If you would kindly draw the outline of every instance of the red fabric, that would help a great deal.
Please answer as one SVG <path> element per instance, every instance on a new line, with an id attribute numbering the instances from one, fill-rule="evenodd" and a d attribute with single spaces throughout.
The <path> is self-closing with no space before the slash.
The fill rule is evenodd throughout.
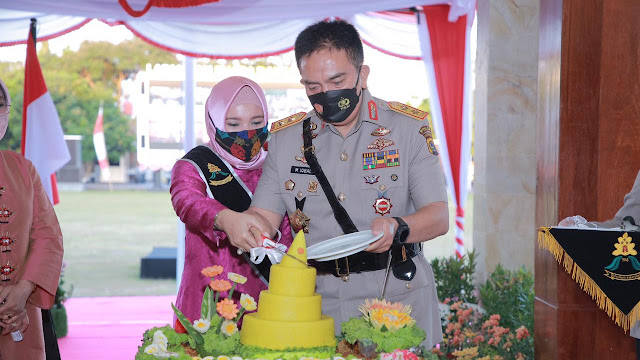
<path id="1" fill-rule="evenodd" d="M 209 3 L 221 1 L 219 0 L 148 0 L 146 6 L 141 10 L 136 10 L 132 9 L 126 0 L 118 0 L 119 3 L 128 14 L 134 17 L 140 17 L 147 13 L 151 6 L 167 8 L 179 8 L 195 6 L 201 5 Z"/>
<path id="2" fill-rule="evenodd" d="M 31 27 L 27 41 L 27 54 L 25 64 L 25 76 L 23 102 L 23 113 L 21 153 L 24 157 L 26 148 L 27 109 L 30 104 L 48 91 L 37 56 L 35 41 L 35 34 L 32 33 L 33 29 Z M 54 205 L 59 203 L 59 197 L 57 189 L 57 184 L 56 173 L 51 174 L 52 200 Z"/>
<path id="3" fill-rule="evenodd" d="M 448 22 L 448 16 L 450 7 L 446 5 L 437 5 L 423 7 L 427 20 L 432 52 L 437 88 L 439 97 L 443 123 L 456 198 L 457 214 L 464 214 L 461 208 L 460 175 L 461 151 L 463 124 L 464 79 L 465 73 L 465 49 L 467 16 L 460 17 L 456 22 Z M 458 228 L 463 229 L 463 224 L 457 221 Z M 463 241 L 456 236 L 458 243 Z"/>

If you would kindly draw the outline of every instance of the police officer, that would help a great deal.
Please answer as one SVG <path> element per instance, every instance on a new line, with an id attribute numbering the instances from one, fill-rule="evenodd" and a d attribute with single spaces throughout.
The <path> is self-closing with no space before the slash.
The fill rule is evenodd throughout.
<path id="1" fill-rule="evenodd" d="M 427 338 L 423 345 L 430 347 L 442 340 L 440 317 L 432 269 L 422 254 L 420 243 L 444 234 L 448 231 L 448 209 L 444 178 L 430 128 L 426 120 L 427 113 L 399 103 L 383 101 L 372 96 L 366 88 L 370 68 L 363 64 L 362 44 L 356 29 L 344 20 L 315 23 L 300 33 L 295 44 L 295 53 L 301 79 L 315 111 L 296 114 L 273 124 L 268 156 L 250 208 L 246 213 L 219 217 L 216 225 L 225 230 L 233 243 L 245 250 L 258 245 L 253 226 L 265 231 L 280 224 L 284 213 L 288 214 L 294 231 L 304 230 L 308 246 L 346 233 L 370 229 L 383 236 L 361 252 L 335 260 L 314 263 L 318 270 L 316 292 L 322 295 L 323 313 L 335 318 L 336 334 L 341 332 L 340 323 L 361 315 L 357 308 L 367 299 L 377 298 L 384 292 L 385 299 L 410 305 L 418 326 L 426 331 Z M 305 125 L 307 139 L 302 139 Z"/>

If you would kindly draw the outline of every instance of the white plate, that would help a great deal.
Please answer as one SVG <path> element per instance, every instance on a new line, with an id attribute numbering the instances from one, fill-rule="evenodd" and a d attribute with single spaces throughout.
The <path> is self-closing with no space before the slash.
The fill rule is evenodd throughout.
<path id="1" fill-rule="evenodd" d="M 366 249 L 368 245 L 379 239 L 383 236 L 383 233 L 373 237 L 372 230 L 368 230 L 344 235 L 327 240 L 311 246 L 307 248 L 307 258 L 316 260 L 317 261 L 327 261 L 350 255 Z"/>

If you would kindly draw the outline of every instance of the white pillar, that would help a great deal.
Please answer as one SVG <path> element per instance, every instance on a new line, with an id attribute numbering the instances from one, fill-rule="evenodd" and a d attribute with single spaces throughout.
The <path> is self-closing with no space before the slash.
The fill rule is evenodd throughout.
<path id="1" fill-rule="evenodd" d="M 183 86 L 185 117 L 184 127 L 183 146 L 185 153 L 195 147 L 194 116 L 195 101 L 194 98 L 194 89 L 195 85 L 194 78 L 194 58 L 186 56 L 184 61 L 185 77 Z M 177 288 L 179 288 L 182 276 L 184 266 L 185 248 L 185 225 L 178 218 L 177 260 L 176 265 L 176 272 Z"/>

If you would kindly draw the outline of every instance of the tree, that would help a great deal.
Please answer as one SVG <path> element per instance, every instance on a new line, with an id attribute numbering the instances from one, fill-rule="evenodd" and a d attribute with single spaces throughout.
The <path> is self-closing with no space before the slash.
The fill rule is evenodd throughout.
<path id="1" fill-rule="evenodd" d="M 60 118 L 65 134 L 83 135 L 83 152 L 82 157 L 84 162 L 96 162 L 92 137 L 93 129 L 98 112 L 100 101 L 104 101 L 104 133 L 110 163 L 117 164 L 121 156 L 135 149 L 135 137 L 132 131 L 131 120 L 127 115 L 121 113 L 118 106 L 121 92 L 120 85 L 123 80 L 140 70 L 148 63 L 177 63 L 176 55 L 154 47 L 136 38 L 116 45 L 106 42 L 83 42 L 77 52 L 66 49 L 60 57 L 49 51 L 48 43 L 44 42 L 38 54 L 44 77 Z M 19 151 L 21 137 L 23 85 L 24 79 L 24 65 L 17 63 L 0 63 L 0 73 L 8 87 L 12 100 L 9 131 L 1 143 L 0 147 Z"/>

